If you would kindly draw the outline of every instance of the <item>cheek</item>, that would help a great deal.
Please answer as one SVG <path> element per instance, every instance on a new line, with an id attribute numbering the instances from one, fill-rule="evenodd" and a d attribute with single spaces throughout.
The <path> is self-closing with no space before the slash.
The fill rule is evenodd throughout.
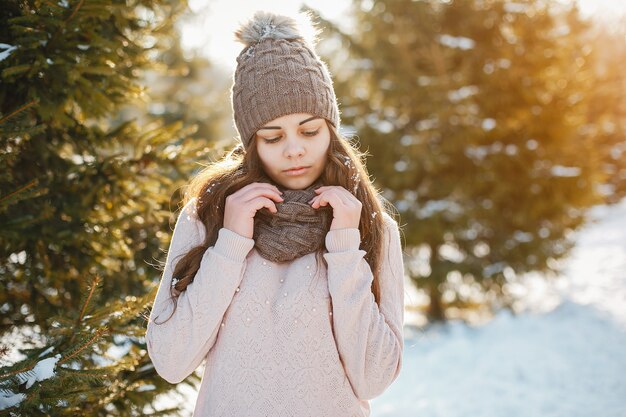
<path id="1" fill-rule="evenodd" d="M 326 151 L 319 153 L 316 158 L 316 164 L 319 168 L 320 170 L 324 170 L 326 166 L 328 163 L 328 157 L 326 153 Z"/>
<path id="2" fill-rule="evenodd" d="M 270 157 L 270 149 L 265 145 L 257 141 L 257 145 L 256 149 L 258 157 L 260 161 L 267 161 Z"/>
<path id="3" fill-rule="evenodd" d="M 259 145 L 257 148 L 258 158 L 259 156 L 259 161 L 262 167 L 266 170 L 271 169 L 275 165 L 271 162 L 277 160 L 277 155 L 274 154 L 277 153 L 270 148 Z"/>
<path id="4" fill-rule="evenodd" d="M 319 158 L 324 160 L 323 162 L 325 165 L 327 158 L 328 160 L 328 152 L 330 145 L 330 138 L 328 137 L 324 142 L 325 144 L 319 147 L 318 150 L 318 156 Z"/>

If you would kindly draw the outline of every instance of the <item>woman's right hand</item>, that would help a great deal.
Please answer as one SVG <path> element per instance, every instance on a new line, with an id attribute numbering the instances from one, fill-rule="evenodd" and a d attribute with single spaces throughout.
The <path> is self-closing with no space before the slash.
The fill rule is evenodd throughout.
<path id="1" fill-rule="evenodd" d="M 225 200 L 224 219 L 224 223 L 223 227 L 248 238 L 253 238 L 254 222 L 254 218 L 257 211 L 264 207 L 268 208 L 273 213 L 277 212 L 275 202 L 282 202 L 281 192 L 275 185 L 263 182 L 254 182 L 243 187 L 239 190 L 227 196 Z"/>

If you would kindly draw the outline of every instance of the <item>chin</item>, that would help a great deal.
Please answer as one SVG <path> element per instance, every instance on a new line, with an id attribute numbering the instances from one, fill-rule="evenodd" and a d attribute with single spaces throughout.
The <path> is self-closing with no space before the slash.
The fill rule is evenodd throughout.
<path id="1" fill-rule="evenodd" d="M 294 178 L 283 182 L 282 185 L 288 189 L 299 190 L 307 188 L 309 186 L 314 183 L 314 180 L 310 177 L 306 177 L 308 178 Z"/>

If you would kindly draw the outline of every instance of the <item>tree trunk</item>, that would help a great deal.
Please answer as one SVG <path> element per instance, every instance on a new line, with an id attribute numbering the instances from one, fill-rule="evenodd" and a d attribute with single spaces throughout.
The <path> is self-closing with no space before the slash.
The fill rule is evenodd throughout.
<path id="1" fill-rule="evenodd" d="M 437 287 L 437 283 L 435 282 L 428 286 L 430 301 L 429 307 L 427 311 L 427 317 L 430 322 L 445 321 L 446 319 L 444 310 L 441 301 L 441 294 Z"/>

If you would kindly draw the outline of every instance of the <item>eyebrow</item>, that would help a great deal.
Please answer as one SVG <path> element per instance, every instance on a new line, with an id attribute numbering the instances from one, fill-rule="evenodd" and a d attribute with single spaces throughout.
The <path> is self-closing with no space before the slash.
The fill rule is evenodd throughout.
<path id="1" fill-rule="evenodd" d="M 320 119 L 322 117 L 318 116 L 314 116 L 299 122 L 299 125 L 301 125 L 309 121 L 316 119 Z M 258 129 L 258 130 L 269 129 L 281 129 L 281 127 L 279 126 L 266 126 Z"/>

